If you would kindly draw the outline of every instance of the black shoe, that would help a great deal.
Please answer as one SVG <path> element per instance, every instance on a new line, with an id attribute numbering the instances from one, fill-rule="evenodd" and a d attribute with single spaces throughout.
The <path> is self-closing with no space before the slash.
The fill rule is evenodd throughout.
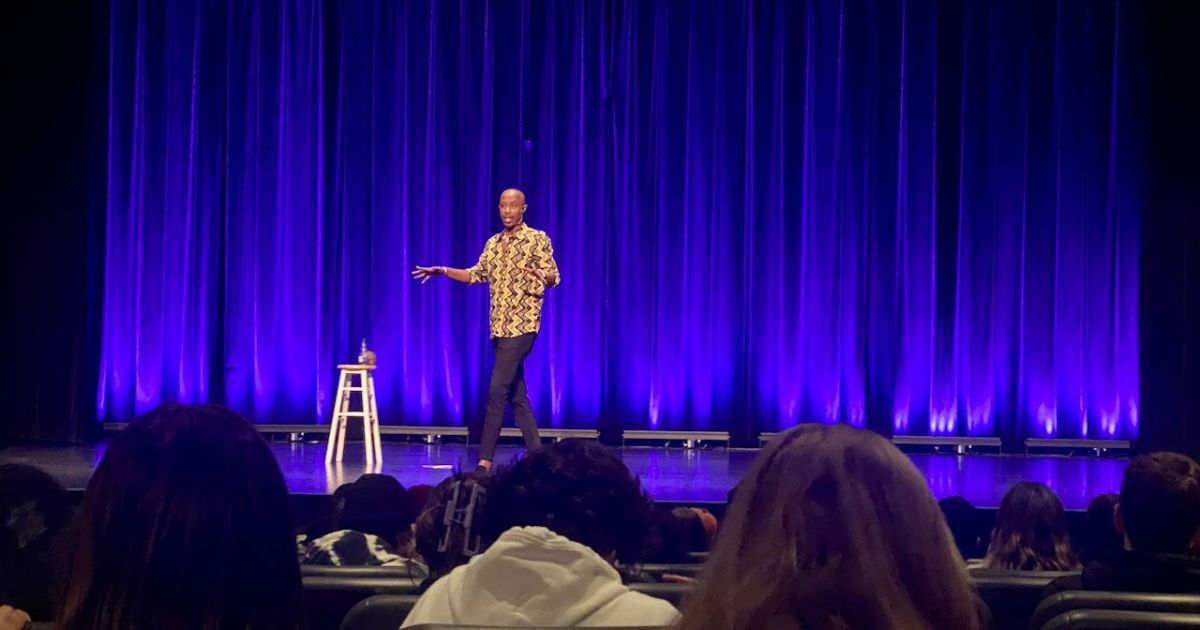
<path id="1" fill-rule="evenodd" d="M 483 466 L 477 466 L 474 471 L 473 471 L 467 475 L 470 479 L 480 480 L 485 479 L 491 476 L 492 472 L 490 468 Z"/>

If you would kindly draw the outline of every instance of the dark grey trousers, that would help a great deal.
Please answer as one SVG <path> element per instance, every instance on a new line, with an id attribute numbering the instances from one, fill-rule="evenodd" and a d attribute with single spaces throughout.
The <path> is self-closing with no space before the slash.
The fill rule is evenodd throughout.
<path id="1" fill-rule="evenodd" d="M 491 374 L 485 418 L 481 439 L 480 459 L 493 460 L 504 414 L 506 404 L 511 404 L 515 421 L 522 433 L 527 448 L 532 449 L 540 445 L 540 439 L 524 379 L 524 361 L 532 348 L 537 333 L 529 333 L 516 337 L 492 338 L 495 358 Z"/>

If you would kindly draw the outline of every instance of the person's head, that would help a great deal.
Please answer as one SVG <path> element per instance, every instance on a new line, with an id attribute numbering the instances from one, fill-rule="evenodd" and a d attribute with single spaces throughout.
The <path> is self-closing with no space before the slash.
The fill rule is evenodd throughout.
<path id="1" fill-rule="evenodd" d="M 434 490 L 434 486 L 427 484 L 419 484 L 408 487 L 407 492 L 411 512 L 416 515 L 423 511 L 429 502 Z"/>
<path id="2" fill-rule="evenodd" d="M 978 618 L 972 588 L 937 503 L 914 465 L 883 436 L 844 425 L 805 424 L 795 427 L 771 442 L 759 455 L 739 486 L 695 595 L 687 601 L 679 627 L 720 630 L 759 628 L 977 628 Z"/>
<path id="3" fill-rule="evenodd" d="M 294 628 L 300 623 L 301 587 L 286 485 L 274 457 L 258 431 L 232 411 L 214 405 L 161 405 L 133 422 L 113 440 L 89 484 L 79 510 L 67 536 L 65 579 L 58 619 L 62 628 L 123 627 L 160 628 L 189 627 Z"/>
<path id="4" fill-rule="evenodd" d="M 1072 570 L 1079 567 L 1079 562 L 1071 548 L 1063 505 L 1055 493 L 1047 486 L 1038 482 L 1022 481 L 1013 485 L 1001 500 L 985 561 L 985 567 L 996 569 L 1060 571 Z"/>
<path id="5" fill-rule="evenodd" d="M 687 553 L 708 551 L 707 538 L 704 523 L 699 512 L 691 508 L 685 507 L 679 507 L 671 511 L 683 525 L 682 534 L 685 549 Z"/>
<path id="6" fill-rule="evenodd" d="M 1089 503 L 1086 513 L 1084 535 L 1081 554 L 1084 561 L 1089 561 L 1123 551 L 1124 546 L 1124 540 L 1122 535 L 1116 531 L 1114 524 L 1114 511 L 1120 495 L 1116 493 L 1105 493 L 1097 496 Z"/>
<path id="7" fill-rule="evenodd" d="M 389 475 L 366 473 L 354 482 L 340 486 L 333 495 L 343 501 L 339 527 L 375 535 L 398 549 L 411 537 L 411 527 L 414 517 L 405 488 L 398 480 Z"/>
<path id="8" fill-rule="evenodd" d="M 613 451 L 594 441 L 565 440 L 530 452 L 514 464 L 498 473 L 491 486 L 484 521 L 486 539 L 492 541 L 514 526 L 543 526 L 560 535 L 589 547 L 601 556 L 627 563 L 637 562 L 643 554 L 649 529 L 650 504 L 637 481 Z"/>
<path id="9" fill-rule="evenodd" d="M 52 614 L 50 603 L 52 566 L 51 551 L 72 514 L 72 501 L 67 491 L 50 475 L 34 467 L 21 464 L 0 464 L 0 604 L 7 604 L 27 611 L 37 619 L 49 619 Z"/>
<path id="10" fill-rule="evenodd" d="M 699 516 L 705 535 L 703 548 L 695 550 L 707 552 L 715 541 L 719 526 L 719 522 L 715 515 L 706 508 L 698 507 L 692 507 L 691 509 Z"/>
<path id="11" fill-rule="evenodd" d="M 422 557 L 430 572 L 427 585 L 448 573 L 456 567 L 469 561 L 471 557 L 483 549 L 479 518 L 487 499 L 487 487 L 492 482 L 489 478 L 476 483 L 465 473 L 457 473 L 439 483 L 432 491 L 424 508 L 417 516 L 413 527 L 416 552 Z"/>
<path id="12" fill-rule="evenodd" d="M 982 555 L 982 536 L 981 517 L 978 509 L 962 496 L 953 496 L 940 500 L 939 504 L 961 556 L 965 559 L 975 558 Z"/>
<path id="13" fill-rule="evenodd" d="M 520 189 L 510 188 L 503 191 L 500 196 L 498 205 L 500 217 L 505 228 L 510 229 L 514 228 L 523 222 L 523 217 L 527 207 L 524 193 Z"/>
<path id="14" fill-rule="evenodd" d="M 1188 457 L 1179 453 L 1157 452 L 1138 456 L 1130 462 L 1125 471 L 1118 503 L 1115 509 L 1114 523 L 1118 531 L 1124 535 L 1126 548 L 1137 551 L 1170 554 L 1182 554 L 1200 548 L 1200 464 Z"/>
<path id="15" fill-rule="evenodd" d="M 703 539 L 703 528 L 698 516 L 688 508 L 669 509 L 661 506 L 654 506 L 651 515 L 651 525 L 648 534 L 646 547 L 642 559 L 650 563 L 681 563 L 689 561 L 688 552 L 703 550 L 696 547 L 698 538 L 701 543 Z"/>

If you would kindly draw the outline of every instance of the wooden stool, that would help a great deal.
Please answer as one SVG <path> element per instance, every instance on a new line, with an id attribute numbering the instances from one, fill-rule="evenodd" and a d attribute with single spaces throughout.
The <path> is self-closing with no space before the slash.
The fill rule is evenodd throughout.
<path id="1" fill-rule="evenodd" d="M 382 462 L 378 413 L 372 372 L 376 366 L 367 364 L 339 364 L 340 375 L 329 436 L 326 458 L 326 464 L 342 461 L 348 420 L 352 417 L 361 417 L 363 421 L 363 429 L 366 459 L 368 465 Z M 356 392 L 360 393 L 362 411 L 351 411 L 350 405 L 352 394 Z M 357 387 L 352 385 L 352 378 L 356 374 L 360 380 Z M 334 457 L 336 441 L 336 461 Z"/>

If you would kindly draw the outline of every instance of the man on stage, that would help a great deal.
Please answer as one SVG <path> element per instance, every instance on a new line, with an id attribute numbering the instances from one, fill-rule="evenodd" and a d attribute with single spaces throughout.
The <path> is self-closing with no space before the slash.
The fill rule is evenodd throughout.
<path id="1" fill-rule="evenodd" d="M 486 413 L 481 441 L 480 460 L 473 476 L 482 477 L 490 474 L 506 403 L 511 403 L 515 420 L 521 431 L 528 449 L 538 447 L 540 440 L 524 379 L 524 360 L 530 352 L 539 330 L 545 289 L 556 286 L 560 279 L 550 240 L 546 233 L 525 225 L 523 217 L 527 208 L 524 193 L 516 189 L 507 189 L 500 195 L 499 212 L 504 229 L 488 239 L 477 263 L 470 268 L 462 269 L 441 266 L 427 267 L 417 266 L 411 275 L 424 283 L 434 276 L 443 275 L 464 283 L 488 282 L 490 291 L 490 335 L 495 357 L 490 379 Z"/>

